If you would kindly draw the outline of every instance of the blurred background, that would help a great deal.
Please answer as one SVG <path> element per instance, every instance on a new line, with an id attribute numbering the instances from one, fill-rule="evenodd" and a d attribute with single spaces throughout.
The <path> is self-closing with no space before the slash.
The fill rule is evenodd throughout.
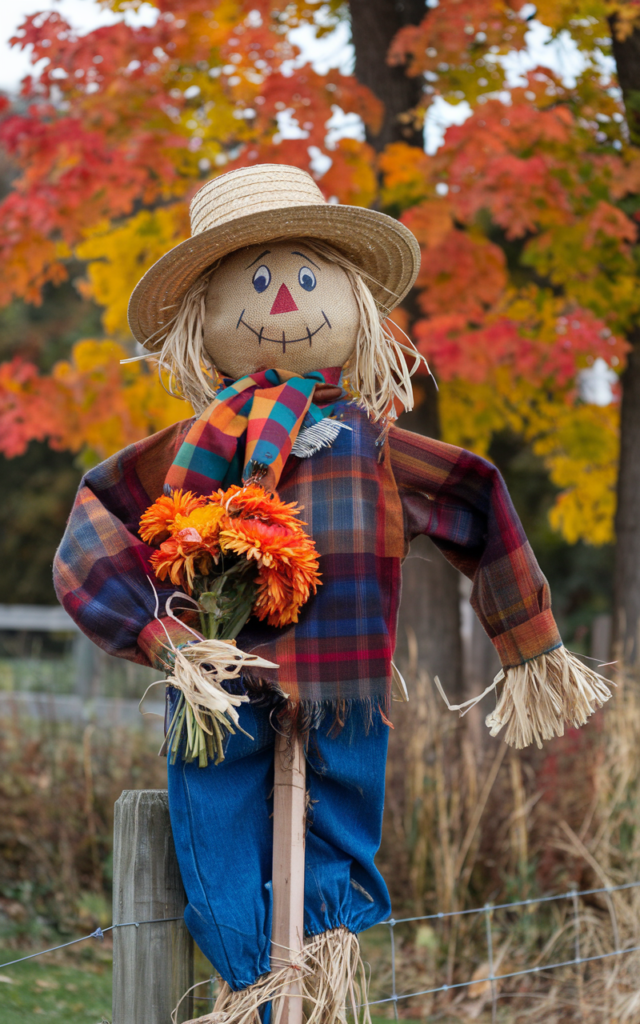
<path id="1" fill-rule="evenodd" d="M 152 362 L 119 363 L 139 353 L 126 324 L 131 288 L 160 255 L 188 235 L 188 203 L 200 184 L 222 170 L 259 162 L 293 163 L 312 172 L 329 201 L 374 207 L 403 220 L 418 237 L 424 258 L 416 287 L 394 317 L 428 359 L 436 380 L 415 377 L 416 408 L 400 424 L 484 455 L 500 467 L 551 589 L 555 615 L 568 648 L 609 666 L 617 684 L 615 699 L 585 729 L 521 755 L 488 736 L 482 720 L 492 698 L 461 721 L 445 710 L 431 683 L 438 674 L 453 704 L 481 692 L 500 667 L 471 610 L 466 586 L 426 539 L 416 542 L 406 563 L 398 654 L 412 697 L 394 716 L 381 868 L 392 890 L 395 915 L 441 912 L 640 880 L 639 707 L 640 621 L 640 288 L 640 6 L 633 0 L 403 0 L 155 0 L 15 0 L 0 10 L 0 460 L 0 944 L 5 952 L 40 948 L 110 923 L 112 805 L 122 789 L 164 787 L 158 719 L 140 716 L 136 705 L 154 673 L 107 657 L 87 642 L 55 601 L 51 563 L 83 471 L 137 439 L 192 414 L 189 405 L 168 395 Z M 501 1020 L 640 1020 L 639 955 L 501 982 L 497 1011 Z M 74 1022 L 110 1017 L 109 948 L 86 945 L 0 975 L 0 1004 L 6 1024 L 40 1013 Z M 407 928 L 399 934 L 402 983 L 408 991 L 486 975 L 486 951 L 470 917 Z M 495 916 L 496 945 L 504 973 L 574 955 L 567 907 L 535 905 Z M 582 956 L 640 943 L 640 897 L 634 891 L 581 900 Z M 451 993 L 399 1003 L 399 1015 L 418 1020 L 491 1020 L 487 985 Z M 365 941 L 378 997 L 389 985 L 387 949 L 372 933 Z"/>

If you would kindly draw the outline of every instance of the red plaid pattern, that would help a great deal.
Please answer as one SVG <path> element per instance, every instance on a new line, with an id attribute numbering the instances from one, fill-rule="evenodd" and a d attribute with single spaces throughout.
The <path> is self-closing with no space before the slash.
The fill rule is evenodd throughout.
<path id="1" fill-rule="evenodd" d="M 342 430 L 331 448 L 323 448 L 309 459 L 287 458 L 278 489 L 283 500 L 299 502 L 319 552 L 323 584 L 303 610 L 298 624 L 282 631 L 251 620 L 237 639 L 240 646 L 280 664 L 270 679 L 294 701 L 343 705 L 354 699 L 387 705 L 401 583 L 400 566 L 410 540 L 419 533 L 428 533 L 451 563 L 473 580 L 472 604 L 506 666 L 519 664 L 558 647 L 561 641 L 550 610 L 549 588 L 527 541 L 500 474 L 489 462 L 463 450 L 391 426 L 386 437 L 355 405 L 341 401 L 334 410 L 352 429 Z M 54 565 L 55 584 L 61 602 L 89 637 L 110 653 L 159 666 L 166 659 L 166 633 L 154 617 L 155 599 L 148 563 L 151 550 L 138 536 L 140 514 L 161 494 L 166 475 L 194 421 L 184 422 L 130 447 L 89 472 L 84 479 Z M 188 642 L 192 634 L 163 615 L 165 599 L 173 590 L 154 581 L 162 622 L 176 643 Z"/>

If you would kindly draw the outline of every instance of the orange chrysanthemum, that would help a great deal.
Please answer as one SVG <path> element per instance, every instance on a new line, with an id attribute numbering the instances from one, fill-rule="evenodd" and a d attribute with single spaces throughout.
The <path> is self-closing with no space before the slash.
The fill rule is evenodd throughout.
<path id="1" fill-rule="evenodd" d="M 168 579 L 191 594 L 198 577 L 207 577 L 216 571 L 220 556 L 226 556 L 223 565 L 241 558 L 256 565 L 256 595 L 252 612 L 261 620 L 267 620 L 270 625 L 281 626 L 297 622 L 300 609 L 319 585 L 318 557 L 313 540 L 304 532 L 297 504 L 283 502 L 256 484 L 220 490 L 208 498 L 197 497 L 190 492 L 175 491 L 171 496 L 162 496 L 142 515 L 140 535 L 149 543 L 162 543 L 149 562 L 160 580 Z"/>
<path id="2" fill-rule="evenodd" d="M 162 543 L 158 551 L 151 556 L 150 563 L 156 575 L 160 580 L 164 580 L 168 577 L 174 585 L 183 587 L 187 593 L 191 594 L 195 577 L 209 575 L 214 565 L 214 557 L 211 552 L 202 547 L 199 541 L 188 536 L 171 537 Z M 183 535 L 192 531 L 182 531 Z"/>
<path id="3" fill-rule="evenodd" d="M 191 491 L 184 492 L 178 488 L 169 495 L 161 495 L 143 514 L 140 521 L 140 535 L 143 541 L 149 544 L 157 544 L 162 542 L 170 536 L 177 515 L 187 516 L 196 509 L 205 504 L 206 498 L 194 495 Z"/>
<path id="4" fill-rule="evenodd" d="M 310 557 L 307 566 L 298 562 L 294 567 L 275 564 L 270 567 L 260 568 L 257 579 L 257 592 L 252 611 L 260 621 L 267 620 L 269 625 L 280 627 L 298 622 L 300 610 L 309 598 L 310 594 L 315 593 L 320 582 L 320 575 L 317 570 L 317 557 Z"/>
<path id="5" fill-rule="evenodd" d="M 242 487 L 233 485 L 224 492 L 220 491 L 212 495 L 209 500 L 219 502 L 227 511 L 231 517 L 259 519 L 266 522 L 283 526 L 293 531 L 302 532 L 302 526 L 307 525 L 298 518 L 300 510 L 296 503 L 286 503 L 276 496 L 269 495 L 259 484 L 249 484 Z"/>
<path id="6" fill-rule="evenodd" d="M 222 523 L 228 520 L 227 514 L 221 505 L 207 504 L 195 509 L 187 515 L 177 514 L 171 532 L 172 536 L 179 537 L 185 530 L 192 531 L 191 538 L 195 540 L 195 532 L 199 536 L 201 544 L 216 555 L 220 547 L 218 537 Z"/>
<path id="7" fill-rule="evenodd" d="M 220 549 L 219 544 L 219 527 L 229 519 L 220 505 L 198 505 L 188 514 L 176 513 L 170 527 L 171 536 L 161 544 L 159 551 L 152 556 L 150 562 L 158 578 L 163 580 L 168 576 L 173 584 L 182 586 L 191 594 L 195 576 L 208 576 L 217 561 Z"/>
<path id="8" fill-rule="evenodd" d="M 220 531 L 220 545 L 224 552 L 230 551 L 256 561 L 260 568 L 257 579 L 257 594 L 253 609 L 254 613 L 261 620 L 267 619 L 270 625 L 281 626 L 298 621 L 299 610 L 308 599 L 311 592 L 315 593 L 320 579 L 318 557 L 313 541 L 299 529 L 294 532 L 278 524 L 265 523 L 257 519 L 230 519 L 228 525 Z"/>

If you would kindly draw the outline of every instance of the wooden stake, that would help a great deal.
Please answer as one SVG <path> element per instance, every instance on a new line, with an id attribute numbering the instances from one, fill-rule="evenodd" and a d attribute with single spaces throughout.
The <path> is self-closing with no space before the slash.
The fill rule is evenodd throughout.
<path id="1" fill-rule="evenodd" d="M 306 792 L 305 781 L 305 761 L 302 740 L 296 737 L 290 741 L 277 734 L 275 746 L 274 773 L 273 856 L 273 889 L 272 970 L 291 959 L 292 952 L 302 951 L 304 942 L 304 890 L 305 856 L 304 845 Z M 280 1024 L 302 1024 L 302 1002 L 299 985 L 293 982 L 285 999 Z"/>

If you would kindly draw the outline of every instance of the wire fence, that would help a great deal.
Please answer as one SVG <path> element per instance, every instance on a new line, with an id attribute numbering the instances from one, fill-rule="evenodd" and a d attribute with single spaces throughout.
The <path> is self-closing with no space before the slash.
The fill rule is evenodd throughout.
<path id="1" fill-rule="evenodd" d="M 607 960 L 640 951 L 640 945 L 626 946 L 617 945 L 614 950 L 589 956 L 582 956 L 580 944 L 580 898 L 601 894 L 610 898 L 611 894 L 640 887 L 640 880 L 619 885 L 584 890 L 572 889 L 565 893 L 497 904 L 487 903 L 482 907 L 410 917 L 389 919 L 374 927 L 385 927 L 389 928 L 391 969 L 391 996 L 368 1002 L 370 1007 L 393 1004 L 395 1018 L 398 1019 L 398 1003 L 412 998 L 464 989 L 486 983 L 491 985 L 492 1016 L 496 1020 L 498 993 L 497 983 L 503 980 L 543 973 L 561 968 Z M 405 993 L 397 992 L 397 958 L 395 930 L 399 925 L 448 919 L 471 915 L 484 915 L 489 973 L 485 976 Z M 492 915 L 499 910 L 511 910 L 569 899 L 573 906 L 574 924 L 574 958 L 503 973 L 495 973 L 492 920 Z M 181 921 L 183 917 L 172 917 L 152 920 L 116 923 L 104 928 L 98 927 L 90 934 L 8 962 L 0 965 L 0 970 L 90 939 L 102 940 L 107 933 L 115 929 Z M 212 987 L 210 996 L 195 996 L 194 1001 L 211 1003 L 213 999 L 213 987 L 215 980 L 212 976 L 209 980 Z"/>
<path id="2" fill-rule="evenodd" d="M 580 931 L 579 898 L 603 893 L 609 897 L 612 893 L 640 887 L 640 880 L 615 886 L 609 886 L 584 890 L 572 889 L 565 893 L 498 904 L 487 903 L 483 906 L 459 911 L 443 912 L 417 917 L 393 919 L 381 923 L 389 928 L 391 956 L 392 991 L 390 996 L 368 1002 L 370 1007 L 393 1003 L 395 1016 L 398 1020 L 397 1003 L 403 1000 L 468 988 L 486 983 L 491 985 L 492 1017 L 496 1020 L 498 992 L 497 982 L 509 979 L 528 976 L 566 967 L 601 961 L 640 951 L 640 945 L 615 948 L 611 951 L 590 956 L 582 956 L 580 948 Z M 484 915 L 489 973 L 485 976 L 401 994 L 397 992 L 395 928 L 402 924 L 446 919 L 469 915 Z M 511 910 L 521 907 L 532 906 L 561 900 L 572 900 L 574 923 L 574 958 L 499 974 L 495 973 L 492 920 L 493 913 L 498 910 Z"/>
<path id="3" fill-rule="evenodd" d="M 132 927 L 139 927 L 144 925 L 153 924 L 168 923 L 183 920 L 182 916 L 134 922 L 126 922 L 113 924 L 105 928 L 97 927 L 92 933 L 59 945 L 42 950 L 0 965 L 0 969 L 11 966 L 50 953 L 60 950 L 87 940 L 92 938 L 102 940 L 105 934 L 117 928 Z"/>

